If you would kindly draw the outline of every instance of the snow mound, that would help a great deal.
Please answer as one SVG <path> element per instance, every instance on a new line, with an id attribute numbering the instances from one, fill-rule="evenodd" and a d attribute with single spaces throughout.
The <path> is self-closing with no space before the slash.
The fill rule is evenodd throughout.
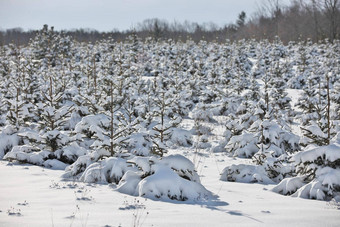
<path id="1" fill-rule="evenodd" d="M 14 160 L 21 162 L 37 165 L 49 167 L 54 168 L 55 164 L 57 169 L 64 169 L 69 164 L 71 164 L 76 161 L 79 157 L 83 156 L 87 153 L 86 149 L 81 147 L 75 142 L 67 146 L 54 152 L 46 150 L 41 150 L 41 148 L 29 145 L 14 146 L 4 157 L 4 159 L 13 161 Z M 49 162 L 45 164 L 45 160 L 54 160 L 53 162 Z M 58 160 L 59 164 L 56 164 L 56 160 Z"/>
<path id="2" fill-rule="evenodd" d="M 64 178 L 77 177 L 80 181 L 88 183 L 112 183 L 117 185 L 116 191 L 135 196 L 141 196 L 153 199 L 161 200 L 196 201 L 209 199 L 212 194 L 201 185 L 199 177 L 192 162 L 182 155 L 170 155 L 162 158 L 150 157 L 131 156 L 127 159 L 116 157 L 108 157 L 99 161 L 99 156 L 96 152 L 79 157 L 78 160 L 66 168 L 66 172 L 63 176 Z"/>
<path id="3" fill-rule="evenodd" d="M 332 138 L 331 142 L 334 143 L 338 143 L 339 145 L 340 141 L 340 132 L 339 132 Z M 340 127 L 339 125 L 338 127 Z"/>
<path id="4" fill-rule="evenodd" d="M 8 127 L 4 128 L 2 133 L 0 133 L 0 161 L 14 146 L 18 145 L 19 141 L 18 135 L 14 134 L 13 130 L 11 126 L 6 126 Z"/>
<path id="5" fill-rule="evenodd" d="M 294 159 L 296 163 L 307 162 L 313 162 L 313 161 L 318 159 L 319 158 L 326 160 L 330 162 L 335 162 L 335 161 L 340 159 L 340 144 L 338 143 L 334 143 L 327 146 L 320 147 L 305 151 L 301 152 L 300 152 L 294 156 Z"/>
<path id="6" fill-rule="evenodd" d="M 272 191 L 285 195 L 291 195 L 294 197 L 299 197 L 308 199 L 327 200 L 331 200 L 339 196 L 340 196 L 340 146 L 338 143 L 334 143 L 327 146 L 324 146 L 300 152 L 293 156 L 296 167 L 297 177 L 284 179 Z"/>
<path id="7" fill-rule="evenodd" d="M 252 157 L 259 149 L 257 145 L 256 146 L 257 140 L 257 138 L 251 133 L 244 133 L 244 134 L 237 136 L 233 136 L 225 147 L 227 151 L 233 154 L 233 156 L 238 157 Z"/>
<path id="8" fill-rule="evenodd" d="M 163 165 L 169 167 L 181 177 L 191 181 L 198 182 L 199 184 L 200 180 L 199 177 L 195 169 L 194 165 L 190 160 L 183 156 L 178 154 L 176 155 L 171 155 L 164 157 L 160 160 L 154 157 L 134 157 L 126 162 L 131 163 L 135 165 L 138 169 L 142 171 L 144 177 L 145 176 L 150 175 L 154 173 L 156 164 L 161 165 Z"/>
<path id="9" fill-rule="evenodd" d="M 177 174 L 168 167 L 160 165 L 158 165 L 154 174 L 150 176 L 143 179 L 138 185 L 136 190 L 138 190 L 138 195 L 152 199 L 170 200 L 187 201 L 185 200 L 196 201 L 205 200 L 209 199 L 213 195 L 208 190 L 204 188 L 201 184 L 184 179 Z"/>
<path id="10" fill-rule="evenodd" d="M 4 157 L 5 160 L 13 161 L 14 160 L 25 163 L 33 164 L 42 166 L 44 162 L 51 154 L 51 152 L 47 151 L 41 151 L 37 152 L 37 148 L 28 145 L 24 145 L 22 146 L 14 146 L 11 151 L 7 153 Z"/>
<path id="11" fill-rule="evenodd" d="M 137 173 L 133 171 L 129 170 L 124 174 L 118 185 L 116 190 L 122 193 L 127 194 L 134 196 L 138 196 L 138 190 L 136 190 L 137 187 L 140 181 L 142 180 L 141 173 Z"/>
<path id="12" fill-rule="evenodd" d="M 160 164 L 165 165 L 169 167 L 173 170 L 180 176 L 191 181 L 192 181 L 200 183 L 200 180 L 198 175 L 195 169 L 194 165 L 190 160 L 183 156 L 178 154 L 176 155 L 170 155 L 166 157 L 163 157 L 161 161 L 160 160 Z"/>
<path id="13" fill-rule="evenodd" d="M 320 169 L 316 172 L 316 176 L 313 180 L 308 183 L 306 177 L 297 177 L 284 179 L 280 184 L 273 188 L 273 191 L 282 194 L 287 195 L 291 195 L 294 197 L 299 197 L 307 199 L 330 200 L 335 197 L 340 196 L 340 169 L 335 169 L 328 167 Z"/>
<path id="14" fill-rule="evenodd" d="M 151 146 L 152 146 L 150 141 L 148 140 L 147 139 L 148 135 L 145 133 L 136 133 L 132 135 L 131 135 L 129 139 L 127 141 L 129 150 L 132 154 L 140 156 L 147 156 L 150 154 Z"/>
<path id="15" fill-rule="evenodd" d="M 175 145 L 181 146 L 188 147 L 192 146 L 193 143 L 192 138 L 192 134 L 190 131 L 178 128 L 173 128 L 172 130 L 171 139 L 170 139 L 174 146 Z"/>
<path id="16" fill-rule="evenodd" d="M 103 135 L 101 127 L 103 125 L 109 125 L 110 122 L 108 117 L 106 115 L 102 114 L 99 114 L 95 115 L 89 115 L 85 117 L 84 116 L 80 122 L 76 124 L 75 128 L 75 132 L 78 133 L 80 133 L 84 135 L 89 138 L 91 138 L 95 133 L 99 138 L 103 137 Z"/>
<path id="17" fill-rule="evenodd" d="M 81 156 L 72 164 L 65 169 L 65 173 L 61 176 L 64 178 L 67 178 L 74 177 L 84 172 L 88 166 L 100 159 L 101 157 L 109 155 L 108 151 L 104 150 L 98 150 L 86 155 Z"/>
<path id="18" fill-rule="evenodd" d="M 311 199 L 324 200 L 325 198 L 325 194 L 322 188 L 323 188 L 321 182 L 317 181 L 313 181 L 308 184 L 298 189 L 298 191 L 291 196 L 295 197 L 299 197 L 307 199 Z"/>
<path id="19" fill-rule="evenodd" d="M 223 142 L 215 143 L 213 144 L 210 150 L 213 153 L 221 153 L 226 152 L 225 145 L 226 147 L 226 143 L 222 141 Z"/>
<path id="20" fill-rule="evenodd" d="M 145 174 L 151 174 L 152 170 L 151 167 L 155 162 L 159 162 L 153 157 L 134 157 L 126 162 L 134 164 L 139 170 L 140 170 Z"/>
<path id="21" fill-rule="evenodd" d="M 62 149 L 55 152 L 57 157 L 61 160 L 66 163 L 70 163 L 70 164 L 76 161 L 78 158 L 79 157 L 87 154 L 87 150 L 85 148 L 81 147 L 75 142 L 74 142 L 67 146 Z"/>
<path id="22" fill-rule="evenodd" d="M 43 164 L 43 166 L 44 166 L 51 169 L 60 170 L 65 170 L 65 169 L 68 165 L 56 159 L 48 159 L 50 160 L 46 160 Z"/>
<path id="23" fill-rule="evenodd" d="M 113 157 L 110 157 L 98 162 L 94 163 L 87 167 L 83 174 L 81 175 L 80 180 L 81 181 L 88 183 L 117 183 L 117 185 L 125 173 L 126 172 L 131 169 L 132 169 L 131 165 L 128 164 L 125 159 Z"/>
<path id="24" fill-rule="evenodd" d="M 274 192 L 286 195 L 290 195 L 294 193 L 300 188 L 306 184 L 304 181 L 304 177 L 293 177 L 291 178 L 287 178 L 281 181 L 277 186 L 272 189 Z"/>
<path id="25" fill-rule="evenodd" d="M 244 157 L 249 158 L 259 151 L 262 145 L 268 150 L 274 151 L 274 157 L 278 157 L 284 154 L 291 153 L 299 150 L 299 143 L 300 137 L 289 131 L 289 129 L 281 126 L 278 122 L 266 120 L 262 121 L 258 120 L 251 125 L 249 129 L 243 131 L 241 135 L 236 135 L 231 137 L 229 141 L 225 147 L 227 152 L 231 153 L 235 157 Z"/>
<path id="26" fill-rule="evenodd" d="M 17 161 L 30 164 L 42 166 L 53 169 L 58 170 L 65 170 L 65 169 L 68 165 L 61 161 L 56 159 L 51 159 L 51 157 L 55 157 L 53 153 L 49 151 L 43 150 L 45 151 L 36 151 L 39 150 L 35 147 L 28 145 L 24 145 L 22 146 L 17 146 L 13 147 L 13 149 L 4 156 L 5 161 L 6 160 L 13 161 Z"/>
<path id="27" fill-rule="evenodd" d="M 224 168 L 221 174 L 220 180 L 225 181 L 237 182 L 246 183 L 257 183 L 270 184 L 274 184 L 274 183 L 268 176 L 263 166 L 258 166 L 242 164 L 237 164 L 239 165 L 234 165 Z"/>

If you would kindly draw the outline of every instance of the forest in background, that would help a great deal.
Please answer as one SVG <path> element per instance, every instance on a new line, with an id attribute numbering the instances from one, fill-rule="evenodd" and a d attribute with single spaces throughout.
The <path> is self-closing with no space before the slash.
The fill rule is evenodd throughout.
<path id="1" fill-rule="evenodd" d="M 240 12 L 236 22 L 220 27 L 212 22 L 201 24 L 187 21 L 181 22 L 176 21 L 172 22 L 157 18 L 147 19 L 142 22 L 137 24 L 135 28 L 123 31 L 113 30 L 110 32 L 102 32 L 92 29 L 82 29 L 57 31 L 65 34 L 80 42 L 95 42 L 103 39 L 112 38 L 117 41 L 121 41 L 134 34 L 143 39 L 148 37 L 152 37 L 157 40 L 166 40 L 168 39 L 185 41 L 190 39 L 196 42 L 201 40 L 223 42 L 227 39 L 233 41 L 243 39 L 257 39 L 255 40 L 267 39 L 272 42 L 277 35 L 284 44 L 290 41 L 299 41 L 309 39 L 314 42 L 325 39 L 332 41 L 340 38 L 340 0 L 293 0 L 287 5 L 282 4 L 280 0 L 267 0 L 262 3 L 254 14 L 249 17 L 244 11 Z M 0 31 L 0 45 L 5 45 L 10 43 L 14 43 L 18 45 L 25 45 L 39 32 L 35 30 L 24 31 L 22 28 L 14 28 Z"/>

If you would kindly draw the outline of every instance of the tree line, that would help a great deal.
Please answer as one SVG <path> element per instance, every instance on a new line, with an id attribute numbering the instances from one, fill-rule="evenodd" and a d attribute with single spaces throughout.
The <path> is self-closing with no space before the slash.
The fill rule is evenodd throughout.
<path id="1" fill-rule="evenodd" d="M 281 0 L 264 0 L 255 13 L 249 18 L 244 11 L 240 12 L 235 22 L 221 27 L 211 22 L 200 24 L 188 21 L 180 22 L 176 21 L 172 22 L 157 18 L 147 19 L 142 22 L 137 24 L 133 29 L 123 31 L 115 30 L 108 32 L 102 32 L 92 29 L 63 30 L 62 32 L 80 42 L 95 42 L 103 39 L 112 38 L 117 41 L 121 41 L 134 34 L 143 39 L 148 37 L 152 37 L 157 40 L 162 39 L 166 40 L 168 39 L 185 41 L 189 39 L 197 42 L 201 40 L 223 42 L 227 39 L 233 41 L 243 39 L 254 39 L 258 40 L 265 39 L 272 41 L 278 36 L 282 42 L 297 41 L 310 39 L 314 42 L 325 39 L 332 41 L 340 38 L 340 0 L 291 0 L 289 4 L 283 4 Z M 33 30 L 25 31 L 20 28 L 14 28 L 0 31 L 0 45 L 15 43 L 19 45 L 27 44 L 31 38 L 35 37 L 38 32 Z"/>

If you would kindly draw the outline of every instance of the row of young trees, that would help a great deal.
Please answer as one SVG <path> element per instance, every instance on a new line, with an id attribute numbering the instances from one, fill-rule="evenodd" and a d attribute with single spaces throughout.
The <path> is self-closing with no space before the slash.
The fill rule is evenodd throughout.
<path id="1" fill-rule="evenodd" d="M 94 161 L 107 157 L 155 156 L 162 157 L 168 149 L 180 146 L 194 146 L 198 149 L 209 148 L 209 130 L 204 123 L 217 124 L 213 116 L 223 116 L 225 120 L 225 132 L 218 145 L 211 147 L 212 151 L 224 152 L 233 156 L 253 158 L 257 165 L 267 165 L 270 177 L 278 182 L 290 174 L 285 171 L 283 163 L 288 161 L 289 156 L 310 145 L 325 146 L 335 140 L 340 129 L 340 82 L 340 41 L 314 43 L 310 41 L 284 45 L 277 37 L 273 43 L 265 39 L 259 42 L 254 40 L 222 43 L 201 41 L 197 44 L 193 41 L 156 41 L 152 37 L 143 41 L 135 35 L 119 43 L 110 38 L 94 44 L 78 42 L 45 26 L 27 46 L 5 45 L 0 49 L 0 91 L 1 97 L 0 110 L 1 138 L 6 141 L 6 147 L 1 146 L 0 155 L 6 158 L 42 165 L 51 159 L 70 164 L 74 163 L 74 175 L 81 173 Z M 286 89 L 292 89 L 295 93 L 302 92 L 301 97 L 296 101 L 298 109 L 294 108 Z M 189 131 L 182 129 L 182 122 L 185 118 L 194 121 L 193 129 Z M 195 144 L 192 138 L 193 134 L 200 138 Z M 303 136 L 298 135 L 301 127 Z"/>
<path id="2" fill-rule="evenodd" d="M 195 103 L 211 104 L 218 101 L 225 103 L 220 114 L 238 114 L 230 105 L 234 99 L 244 102 L 246 108 L 240 113 L 249 113 L 252 108 L 261 108 L 261 119 L 268 118 L 282 119 L 291 123 L 295 114 L 291 107 L 291 100 L 287 95 L 286 88 L 303 89 L 305 95 L 300 98 L 298 104 L 302 111 L 302 126 L 307 135 L 311 130 L 306 126 L 316 124 L 328 137 L 316 143 L 320 145 L 327 144 L 332 136 L 332 120 L 338 120 L 339 101 L 338 93 L 338 59 L 339 43 L 323 43 L 318 45 L 308 42 L 284 46 L 278 38 L 274 43 L 249 41 L 223 44 L 200 42 L 197 46 L 192 40 L 185 43 L 163 42 L 155 42 L 151 39 L 143 43 L 136 36 L 132 36 L 122 44 L 109 40 L 93 45 L 87 45 L 73 42 L 70 38 L 45 27 L 27 48 L 19 48 L 13 45 L 2 47 L 2 66 L 4 106 L 8 107 L 7 119 L 18 130 L 30 120 L 39 123 L 44 121 L 51 131 L 65 124 L 62 120 L 78 109 L 80 117 L 107 111 L 110 119 L 110 139 L 113 139 L 115 120 L 113 116 L 118 111 L 124 110 L 119 120 L 131 123 L 136 119 L 150 120 L 147 112 L 154 111 L 153 115 L 160 117 L 161 128 L 166 128 L 165 118 L 170 118 L 178 124 L 181 117 L 185 117 Z M 135 109 L 137 104 L 145 107 L 137 113 Z M 164 132 L 157 128 L 162 142 L 164 137 Z M 263 85 L 263 92 L 259 93 L 259 79 Z M 245 97 L 242 96 L 245 90 L 250 90 Z M 177 96 L 185 99 L 176 100 Z M 33 117 L 32 112 L 39 113 Z M 29 111 L 34 109 L 39 111 Z"/>

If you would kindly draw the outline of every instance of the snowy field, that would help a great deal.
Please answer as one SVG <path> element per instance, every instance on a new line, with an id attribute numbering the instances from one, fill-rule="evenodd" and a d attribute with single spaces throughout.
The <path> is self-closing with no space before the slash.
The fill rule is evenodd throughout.
<path id="1" fill-rule="evenodd" d="M 156 201 L 122 194 L 114 190 L 110 185 L 94 184 L 87 184 L 79 182 L 62 181 L 60 177 L 65 171 L 47 169 L 30 165 L 14 165 L 4 161 L 0 161 L 0 226 L 340 226 L 340 209 L 330 202 L 303 199 L 284 196 L 270 191 L 275 185 L 249 184 L 219 181 L 219 173 L 225 166 L 246 161 L 244 160 L 235 160 L 220 154 L 212 154 L 200 157 L 200 169 L 201 181 L 204 186 L 219 197 L 216 201 L 197 204 L 192 204 L 184 202 L 168 202 Z"/>
<path id="2" fill-rule="evenodd" d="M 177 226 L 340 226 L 340 42 L 302 42 L 285 45 L 278 39 L 272 42 L 249 40 L 223 43 L 158 41 L 151 39 L 142 40 L 134 35 L 122 43 L 106 40 L 92 44 L 75 42 L 45 26 L 28 46 L 19 47 L 14 45 L 0 46 L 0 226 Z"/>

